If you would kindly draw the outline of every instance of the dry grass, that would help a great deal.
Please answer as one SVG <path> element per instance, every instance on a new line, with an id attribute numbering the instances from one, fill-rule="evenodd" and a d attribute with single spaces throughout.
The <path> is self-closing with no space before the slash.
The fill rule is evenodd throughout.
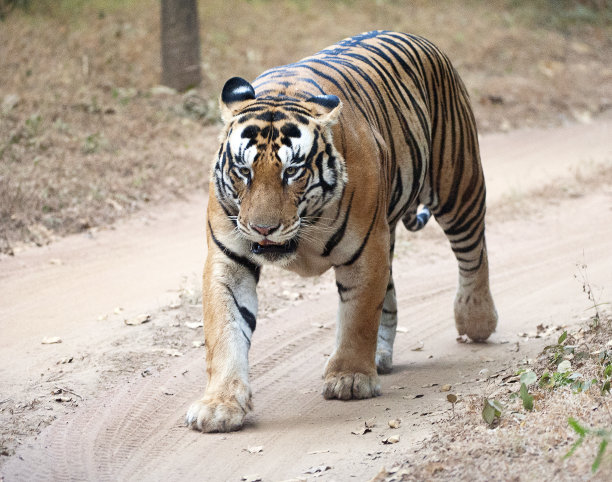
<path id="1" fill-rule="evenodd" d="M 612 106 L 612 34 L 610 2 L 561 0 L 535 3 L 521 0 L 414 2 L 354 0 L 335 2 L 320 0 L 287 0 L 276 2 L 261 0 L 209 0 L 200 4 L 204 81 L 196 96 L 186 100 L 181 94 L 155 94 L 152 90 L 160 79 L 158 2 L 153 0 L 130 1 L 108 0 L 28 0 L 29 9 L 15 9 L 0 25 L 0 52 L 3 59 L 0 80 L 0 252 L 10 252 L 13 244 L 25 241 L 43 244 L 53 236 L 82 231 L 92 226 L 107 224 L 149 202 L 162 202 L 206 187 L 208 164 L 216 147 L 216 127 L 201 128 L 216 118 L 216 98 L 226 78 L 235 75 L 253 78 L 264 69 L 303 57 L 351 34 L 376 28 L 410 31 L 431 38 L 450 55 L 470 89 L 481 130 L 487 131 L 535 125 L 551 125 L 569 121 L 587 121 Z"/>
<path id="2" fill-rule="evenodd" d="M 612 476 L 612 450 L 608 447 L 598 470 L 593 474 L 591 468 L 596 456 L 601 437 L 589 436 L 571 457 L 564 458 L 578 437 L 568 424 L 570 416 L 586 427 L 612 430 L 612 406 L 609 393 L 602 394 L 604 366 L 611 363 L 612 349 L 608 343 L 612 338 L 612 315 L 603 314 L 598 327 L 590 323 L 568 336 L 564 344 L 576 347 L 573 355 L 566 351 L 565 358 L 571 359 L 573 373 L 580 373 L 580 380 L 598 380 L 588 390 L 577 393 L 569 384 L 552 389 L 532 385 L 528 391 L 534 396 L 534 411 L 528 411 L 523 408 L 521 399 L 512 397 L 519 389 L 518 376 L 513 376 L 520 368 L 533 370 L 539 379 L 545 371 L 554 372 L 556 368 L 551 350 L 542 353 L 535 362 L 496 374 L 474 390 L 482 393 L 464 396 L 455 410 L 455 416 L 438 425 L 436 434 L 420 443 L 403 457 L 404 462 L 389 470 L 382 470 L 375 480 L 382 481 L 433 480 L 487 480 L 494 481 L 553 480 L 557 481 L 592 480 L 610 480 Z M 504 407 L 500 420 L 491 428 L 484 421 L 481 414 L 484 397 L 500 401 Z M 548 340 L 550 344 L 555 344 L 560 331 Z"/>

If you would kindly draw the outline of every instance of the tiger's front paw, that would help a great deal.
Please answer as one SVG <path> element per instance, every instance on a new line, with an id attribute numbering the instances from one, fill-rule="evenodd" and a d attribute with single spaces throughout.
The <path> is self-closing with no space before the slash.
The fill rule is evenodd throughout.
<path id="1" fill-rule="evenodd" d="M 186 417 L 186 424 L 192 428 L 206 432 L 228 432 L 238 430 L 242 428 L 245 416 L 252 408 L 250 391 L 247 397 L 234 397 L 204 396 L 204 398 L 193 403 L 188 410 Z"/>
<path id="2" fill-rule="evenodd" d="M 324 398 L 329 399 L 337 398 L 343 400 L 372 398 L 381 394 L 381 389 L 379 379 L 377 375 L 369 375 L 362 373 L 338 372 L 330 372 L 325 377 L 323 392 Z"/>

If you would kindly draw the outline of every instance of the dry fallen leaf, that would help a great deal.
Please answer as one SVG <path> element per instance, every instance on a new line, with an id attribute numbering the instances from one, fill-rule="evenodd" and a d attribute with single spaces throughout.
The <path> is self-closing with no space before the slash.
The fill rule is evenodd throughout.
<path id="1" fill-rule="evenodd" d="M 303 472 L 303 473 L 308 474 L 312 474 L 321 473 L 331 469 L 333 467 L 326 465 L 322 465 L 320 466 L 315 466 L 310 468 Z"/>
<path id="2" fill-rule="evenodd" d="M 453 394 L 448 394 L 447 396 L 447 400 L 452 404 L 458 403 L 457 402 L 457 396 Z"/>
<path id="3" fill-rule="evenodd" d="M 372 431 L 371 428 L 367 427 L 365 425 L 355 430 L 352 430 L 351 433 L 355 435 L 363 435 Z"/>
<path id="4" fill-rule="evenodd" d="M 389 420 L 388 423 L 389 427 L 395 429 L 400 427 L 401 423 L 401 419 L 392 419 L 394 420 Z"/>
<path id="5" fill-rule="evenodd" d="M 449 384 L 445 384 L 440 387 L 440 391 L 443 392 L 447 392 L 451 390 L 452 386 Z"/>
<path id="6" fill-rule="evenodd" d="M 424 342 L 420 340 L 416 345 L 411 348 L 411 351 L 422 351 L 424 347 Z"/>
<path id="7" fill-rule="evenodd" d="M 417 394 L 413 395 L 406 395 L 401 398 L 408 399 L 414 399 L 423 398 L 424 396 L 424 394 Z"/>
<path id="8" fill-rule="evenodd" d="M 389 437 L 382 440 L 382 443 L 385 444 L 394 444 L 399 442 L 400 440 L 400 439 L 399 435 L 393 435 Z"/>
<path id="9" fill-rule="evenodd" d="M 257 453 L 261 453 L 263 450 L 264 446 L 252 446 L 247 448 L 246 450 L 250 453 L 254 454 Z"/>
<path id="10" fill-rule="evenodd" d="M 258 475 L 246 475 L 241 477 L 241 481 L 252 482 L 260 482 L 262 481 L 262 477 Z"/>
<path id="11" fill-rule="evenodd" d="M 192 329 L 196 329 L 204 326 L 202 321 L 197 321 L 199 322 L 186 322 L 185 325 L 188 328 Z"/>
<path id="12" fill-rule="evenodd" d="M 60 337 L 46 337 L 42 339 L 41 343 L 44 344 L 53 344 L 62 343 L 62 341 Z"/>
<path id="13" fill-rule="evenodd" d="M 139 325 L 149 322 L 152 318 L 150 314 L 141 314 L 132 318 L 124 320 L 124 324 L 132 326 Z"/>
<path id="14" fill-rule="evenodd" d="M 433 475 L 437 474 L 437 473 L 445 470 L 444 466 L 441 464 L 432 462 L 426 466 L 426 470 Z"/>
<path id="15" fill-rule="evenodd" d="M 183 356 L 183 353 L 175 349 L 168 348 L 163 350 L 167 355 L 174 357 L 178 357 Z"/>

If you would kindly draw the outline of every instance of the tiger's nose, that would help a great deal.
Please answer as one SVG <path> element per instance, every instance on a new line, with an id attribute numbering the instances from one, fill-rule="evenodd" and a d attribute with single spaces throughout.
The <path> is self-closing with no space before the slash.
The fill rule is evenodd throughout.
<path id="1" fill-rule="evenodd" d="M 281 225 L 279 224 L 275 226 L 265 225 L 254 224 L 250 224 L 250 227 L 254 230 L 260 234 L 264 236 L 267 236 L 278 229 Z"/>

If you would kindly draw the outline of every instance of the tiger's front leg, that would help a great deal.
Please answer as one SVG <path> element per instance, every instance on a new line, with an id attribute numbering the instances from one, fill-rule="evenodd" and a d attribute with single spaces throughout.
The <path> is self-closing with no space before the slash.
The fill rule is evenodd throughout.
<path id="1" fill-rule="evenodd" d="M 204 327 L 208 382 L 203 398 L 194 402 L 189 409 L 186 418 L 186 423 L 193 428 L 206 432 L 226 432 L 240 429 L 247 413 L 252 409 L 251 394 L 248 377 L 248 352 L 256 322 L 257 305 L 256 286 L 259 274 L 259 267 L 229 250 L 209 231 L 209 250 L 204 273 L 203 288 Z"/>
<path id="2" fill-rule="evenodd" d="M 356 253 L 357 259 L 349 259 L 346 263 L 335 268 L 337 285 L 340 298 L 339 314 L 337 324 L 336 349 L 329 359 L 325 370 L 323 396 L 327 399 L 337 398 L 342 400 L 371 398 L 380 395 L 381 391 L 375 360 L 378 330 L 389 274 L 389 239 L 388 228 L 386 234 L 383 229 L 379 236 L 370 235 L 360 253 Z"/>

